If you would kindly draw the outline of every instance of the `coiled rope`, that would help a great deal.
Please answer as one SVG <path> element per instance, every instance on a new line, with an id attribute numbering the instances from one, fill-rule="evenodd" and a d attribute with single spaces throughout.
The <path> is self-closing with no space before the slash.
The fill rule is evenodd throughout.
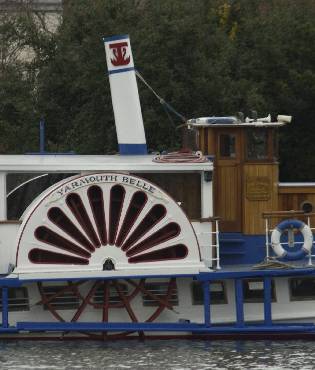
<path id="1" fill-rule="evenodd" d="M 252 265 L 252 270 L 257 270 L 276 269 L 294 269 L 295 267 L 295 266 L 273 259 L 274 260 L 269 259 L 262 262 L 253 266 Z"/>
<path id="2" fill-rule="evenodd" d="M 162 163 L 201 163 L 208 162 L 208 160 L 200 151 L 194 152 L 190 150 L 183 150 L 176 152 L 172 152 L 165 154 L 160 154 L 156 156 L 153 158 L 153 162 Z"/>

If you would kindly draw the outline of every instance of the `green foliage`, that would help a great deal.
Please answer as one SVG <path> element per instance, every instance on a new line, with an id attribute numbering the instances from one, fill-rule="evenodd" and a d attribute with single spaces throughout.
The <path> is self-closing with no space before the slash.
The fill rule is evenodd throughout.
<path id="1" fill-rule="evenodd" d="M 0 153 L 24 153 L 33 150 L 37 147 L 36 138 L 36 134 L 32 125 L 33 121 L 38 119 L 34 110 L 35 103 L 33 93 L 33 82 L 25 76 L 23 72 L 16 67 L 7 67 L 0 73 L 0 130 L 1 134 L 0 141 Z"/>
<path id="2" fill-rule="evenodd" d="M 131 39 L 136 66 L 145 78 L 161 96 L 187 118 L 209 115 L 229 115 L 241 110 L 246 114 L 253 108 L 262 116 L 280 113 L 294 115 L 294 123 L 280 131 L 281 180 L 314 180 L 315 156 L 311 150 L 315 137 L 312 120 L 315 115 L 315 45 L 314 0 L 147 0 L 66 0 L 64 4 L 63 17 L 57 32 L 50 32 L 44 16 L 29 10 L 2 19 L 0 27 L 1 55 L 6 55 L 0 67 L 0 125 L 1 131 L 0 152 L 22 152 L 35 150 L 37 141 L 37 128 L 39 117 L 44 116 L 47 123 L 48 150 L 73 150 L 79 153 L 109 153 L 117 151 L 116 136 L 102 37 L 128 33 Z M 138 82 L 148 145 L 155 150 L 178 148 L 180 144 L 179 131 L 174 127 L 182 122 L 173 116 L 174 122 L 170 122 L 161 105 L 148 89 Z M 25 62 L 14 56 L 26 47 L 33 51 L 33 58 Z"/>

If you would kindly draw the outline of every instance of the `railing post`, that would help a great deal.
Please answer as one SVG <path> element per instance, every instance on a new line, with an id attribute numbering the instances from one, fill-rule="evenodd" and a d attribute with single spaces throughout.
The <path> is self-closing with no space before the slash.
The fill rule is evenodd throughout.
<path id="1" fill-rule="evenodd" d="M 201 284 L 203 285 L 203 289 L 204 307 L 204 320 L 205 326 L 210 326 L 211 322 L 210 307 L 210 283 L 209 281 L 205 281 Z"/>
<path id="2" fill-rule="evenodd" d="M 43 118 L 41 118 L 39 123 L 40 137 L 40 154 L 45 154 L 45 122 Z"/>
<path id="3" fill-rule="evenodd" d="M 308 257 L 308 265 L 311 266 L 312 266 L 312 250 L 314 245 L 314 241 L 313 239 L 313 244 L 309 252 Z M 307 220 L 307 224 L 311 230 L 312 232 L 313 235 L 312 227 L 311 229 L 310 217 L 308 215 Z"/>
<path id="4" fill-rule="evenodd" d="M 7 192 L 6 181 L 6 173 L 4 172 L 0 172 L 0 221 L 6 220 L 7 218 L 7 203 L 6 196 Z"/>
<path id="5" fill-rule="evenodd" d="M 271 301 L 271 277 L 267 276 L 269 277 L 264 277 L 264 321 L 265 325 L 272 325 L 272 320 Z"/>
<path id="6" fill-rule="evenodd" d="M 8 326 L 8 288 L 6 287 L 2 287 L 2 326 L 3 328 L 7 328 Z"/>
<path id="7" fill-rule="evenodd" d="M 221 269 L 220 262 L 220 256 L 219 233 L 219 222 L 217 219 L 215 222 L 215 227 L 216 231 L 215 235 L 216 239 L 216 269 Z"/>
<path id="8" fill-rule="evenodd" d="M 243 283 L 242 279 L 235 279 L 235 296 L 236 316 L 236 324 L 239 328 L 240 327 L 244 326 L 244 307 L 243 302 L 244 304 L 243 289 Z"/>
<path id="9" fill-rule="evenodd" d="M 265 235 L 266 251 L 266 259 L 268 262 L 269 258 L 269 225 L 268 218 L 266 218 L 265 221 Z"/>

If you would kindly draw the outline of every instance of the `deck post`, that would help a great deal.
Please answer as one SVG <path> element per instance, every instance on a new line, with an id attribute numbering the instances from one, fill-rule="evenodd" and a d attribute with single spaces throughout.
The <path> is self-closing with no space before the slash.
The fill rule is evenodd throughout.
<path id="1" fill-rule="evenodd" d="M 204 320 L 205 326 L 210 326 L 211 322 L 210 307 L 210 283 L 209 281 L 205 281 L 201 284 L 203 285 L 203 289 L 204 307 Z"/>
<path id="2" fill-rule="evenodd" d="M 265 239 L 266 255 L 266 259 L 268 262 L 269 258 L 269 222 L 267 217 L 265 220 Z"/>
<path id="3" fill-rule="evenodd" d="M 272 320 L 271 301 L 271 278 L 270 276 L 266 277 L 268 276 L 264 277 L 264 321 L 265 325 L 272 325 Z"/>
<path id="4" fill-rule="evenodd" d="M 6 287 L 2 287 L 2 326 L 3 328 L 7 328 L 8 326 L 8 288 Z"/>
<path id="5" fill-rule="evenodd" d="M 6 173 L 4 172 L 0 172 L 0 219 L 1 221 L 6 220 L 7 216 L 7 210 L 6 191 L 7 193 L 6 186 Z"/>
<path id="6" fill-rule="evenodd" d="M 241 279 L 235 279 L 235 297 L 236 317 L 236 326 L 240 327 L 244 326 L 244 309 L 243 302 L 243 280 Z"/>

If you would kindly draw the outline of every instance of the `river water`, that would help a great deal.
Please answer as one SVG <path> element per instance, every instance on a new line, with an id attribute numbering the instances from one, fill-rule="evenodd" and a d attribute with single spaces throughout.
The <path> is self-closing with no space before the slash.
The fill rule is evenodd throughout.
<path id="1" fill-rule="evenodd" d="M 140 342 L 132 340 L 133 341 L 117 341 L 110 343 L 86 341 L 61 342 L 53 341 L 32 341 L 0 342 L 0 369 L 10 369 L 14 370 L 27 369 L 35 370 L 40 369 L 62 370 L 83 369 L 163 369 L 181 370 L 196 369 L 200 370 L 209 369 L 266 369 L 270 370 L 293 369 L 315 369 L 315 342 L 307 341 L 192 341 L 174 340 L 164 341 L 160 340 Z"/>

